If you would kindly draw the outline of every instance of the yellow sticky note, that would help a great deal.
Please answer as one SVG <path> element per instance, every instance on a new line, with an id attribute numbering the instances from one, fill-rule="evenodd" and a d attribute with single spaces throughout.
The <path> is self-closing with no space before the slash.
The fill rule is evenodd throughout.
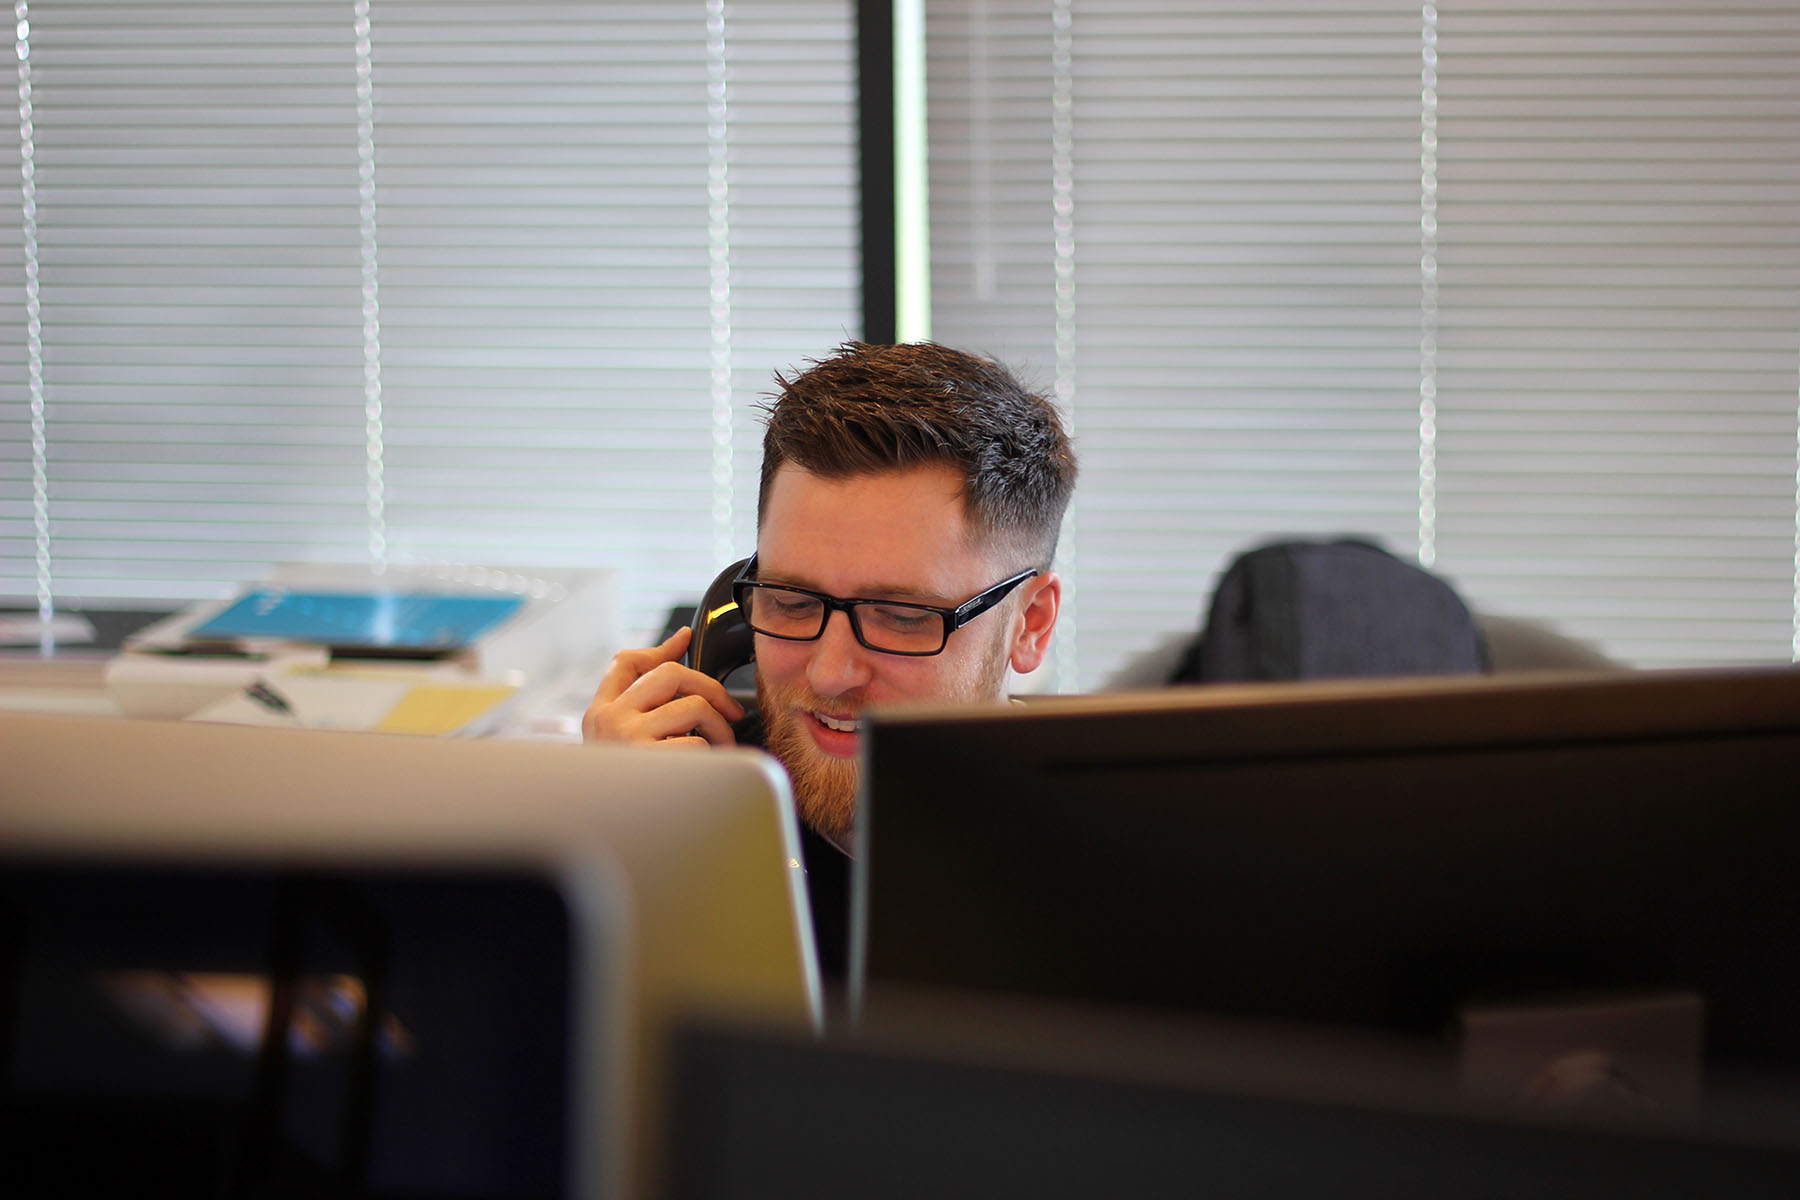
<path id="1" fill-rule="evenodd" d="M 455 733 L 491 711 L 514 695 L 516 688 L 502 685 L 475 686 L 421 684 L 411 688 L 373 729 L 378 732 L 428 735 L 435 736 Z"/>

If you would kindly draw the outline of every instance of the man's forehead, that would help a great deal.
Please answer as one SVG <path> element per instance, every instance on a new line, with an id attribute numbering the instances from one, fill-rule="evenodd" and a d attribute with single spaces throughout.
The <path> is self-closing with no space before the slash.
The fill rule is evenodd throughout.
<path id="1" fill-rule="evenodd" d="M 758 534 L 758 568 L 760 577 L 846 597 L 864 596 L 944 602 L 963 599 L 963 593 L 985 585 L 989 567 L 963 509 L 959 479 L 946 469 L 896 471 L 838 479 L 821 477 L 785 464 L 780 470 Z"/>
<path id="2" fill-rule="evenodd" d="M 780 467 L 759 517 L 761 538 L 878 538 L 886 546 L 901 547 L 920 542 L 935 547 L 969 543 L 971 523 L 959 477 L 945 467 L 933 466 L 841 476 L 821 476 L 789 464 Z"/>

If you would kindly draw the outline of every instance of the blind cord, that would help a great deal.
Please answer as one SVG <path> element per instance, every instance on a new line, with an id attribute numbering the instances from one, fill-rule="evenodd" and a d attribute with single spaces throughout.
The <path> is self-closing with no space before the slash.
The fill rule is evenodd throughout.
<path id="1" fill-rule="evenodd" d="M 27 322 L 27 353 L 30 406 L 36 582 L 36 596 L 40 627 L 40 651 L 48 656 L 54 647 L 50 624 L 55 610 L 49 513 L 45 390 L 44 385 L 36 210 L 34 116 L 30 54 L 29 4 L 21 1 L 15 5 L 20 134 L 22 221 Z"/>
<path id="2" fill-rule="evenodd" d="M 1437 8 L 1429 4 L 1423 6 L 1421 90 L 1420 336 L 1419 429 L 1419 469 L 1418 492 L 1419 539 L 1418 560 L 1426 569 L 1434 566 L 1437 558 L 1436 497 L 1438 304 L 1437 179 L 1437 40 Z"/>
<path id="3" fill-rule="evenodd" d="M 360 234 L 365 435 L 364 464 L 368 551 L 373 569 L 379 574 L 388 568 L 388 551 L 385 518 L 385 448 L 381 370 L 380 307 L 379 300 L 371 25 L 369 0 L 356 0 L 354 8 L 360 211 Z"/>
<path id="4" fill-rule="evenodd" d="M 706 43 L 708 78 L 708 229 L 711 437 L 713 559 L 722 564 L 738 555 L 732 544 L 734 499 L 731 246 L 729 166 L 729 81 L 724 0 L 707 0 Z"/>

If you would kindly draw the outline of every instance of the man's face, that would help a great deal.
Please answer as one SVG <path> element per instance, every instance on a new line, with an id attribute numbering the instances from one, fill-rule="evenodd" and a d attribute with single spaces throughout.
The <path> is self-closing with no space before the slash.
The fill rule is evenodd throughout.
<path id="1" fill-rule="evenodd" d="M 1050 575 L 1030 581 L 1000 605 L 951 635 L 943 653 L 926 657 L 896 656 L 866 649 L 855 638 L 846 613 L 832 612 L 824 634 L 814 642 L 798 642 L 755 636 L 757 688 L 770 750 L 788 767 L 801 817 L 824 834 L 841 838 L 849 833 L 854 815 L 860 716 L 867 706 L 897 701 L 994 702 L 1001 697 L 1009 661 L 1024 671 L 1036 666 L 1042 653 L 1016 653 L 1026 625 L 1022 615 Z M 758 577 L 846 598 L 875 598 L 954 607 L 1028 564 L 1007 561 L 975 545 L 960 493 L 960 478 L 948 467 L 934 466 L 842 479 L 825 479 L 788 463 L 778 469 L 765 503 L 758 538 Z M 1054 621 L 1055 595 L 1050 596 L 1050 620 Z"/>

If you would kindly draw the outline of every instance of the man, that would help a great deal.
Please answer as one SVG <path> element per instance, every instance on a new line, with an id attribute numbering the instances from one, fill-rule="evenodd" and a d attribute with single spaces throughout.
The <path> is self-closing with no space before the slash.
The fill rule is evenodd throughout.
<path id="1" fill-rule="evenodd" d="M 762 734 L 720 683 L 680 663 L 692 634 L 685 628 L 655 648 L 623 651 L 613 659 L 583 720 L 583 738 L 686 746 L 762 744 L 785 765 L 794 785 L 822 966 L 828 974 L 842 974 L 848 919 L 848 859 L 855 816 L 860 715 L 870 706 L 901 701 L 997 702 L 1004 694 L 1008 669 L 1029 673 L 1044 661 L 1059 609 L 1062 583 L 1049 566 L 1076 473 L 1074 454 L 1054 408 L 995 362 L 929 343 L 883 346 L 849 343 L 792 378 L 776 375 L 779 392 L 768 407 L 759 498 L 757 551 L 737 592 L 755 636 L 755 675 Z"/>

